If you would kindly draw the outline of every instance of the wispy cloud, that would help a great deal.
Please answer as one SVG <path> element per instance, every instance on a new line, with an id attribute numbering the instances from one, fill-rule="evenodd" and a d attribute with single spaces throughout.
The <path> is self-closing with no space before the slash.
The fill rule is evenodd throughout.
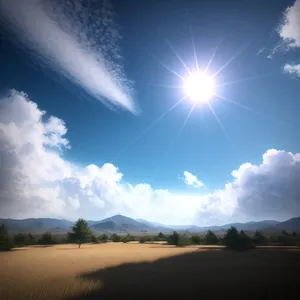
<path id="1" fill-rule="evenodd" d="M 130 92 L 129 83 L 124 75 L 122 64 L 122 58 L 118 44 L 120 37 L 116 25 L 112 8 L 108 1 L 86 1 L 82 0 L 78 1 L 72 0 L 65 1 L 51 0 L 28 0 L 24 1 L 14 0 L 0 0 L 0 15 L 2 24 L 14 35 L 18 44 L 27 48 L 26 53 L 31 53 L 33 59 L 53 69 L 84 89 L 88 93 L 105 104 L 119 106 L 132 112 L 136 111 Z"/>
<path id="2" fill-rule="evenodd" d="M 191 173 L 187 171 L 185 171 L 184 174 L 185 183 L 188 185 L 195 187 L 203 187 L 204 185 L 202 181 L 198 180 L 198 178 L 194 175 Z"/>

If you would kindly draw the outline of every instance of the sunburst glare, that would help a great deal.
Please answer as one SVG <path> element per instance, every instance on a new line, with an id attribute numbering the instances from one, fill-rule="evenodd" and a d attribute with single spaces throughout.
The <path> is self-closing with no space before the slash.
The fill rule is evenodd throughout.
<path id="1" fill-rule="evenodd" d="M 187 97 L 188 98 L 194 102 L 194 103 L 199 104 L 205 103 L 211 100 L 215 92 L 215 86 L 214 79 L 210 75 L 205 72 L 202 72 L 198 70 L 194 73 L 192 73 L 185 79 L 184 80 L 184 86 L 183 84 L 184 91 Z"/>

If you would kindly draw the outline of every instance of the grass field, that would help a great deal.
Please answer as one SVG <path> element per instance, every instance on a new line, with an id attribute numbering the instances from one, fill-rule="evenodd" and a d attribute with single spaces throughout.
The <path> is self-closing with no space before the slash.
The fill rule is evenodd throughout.
<path id="1" fill-rule="evenodd" d="M 217 296 L 230 297 L 236 299 L 252 299 L 256 297 L 267 299 L 274 297 L 282 297 L 291 294 L 300 296 L 298 290 L 300 263 L 300 251 L 296 249 L 258 249 L 245 252 L 234 252 L 215 248 L 205 249 L 198 246 L 181 248 L 177 248 L 160 245 L 155 245 L 128 243 L 108 243 L 97 245 L 83 245 L 81 249 L 74 245 L 63 245 L 40 248 L 34 247 L 19 249 L 10 252 L 0 253 L 0 291 L 1 299 L 135 299 L 141 299 L 149 296 L 157 298 L 198 296 L 204 298 Z"/>

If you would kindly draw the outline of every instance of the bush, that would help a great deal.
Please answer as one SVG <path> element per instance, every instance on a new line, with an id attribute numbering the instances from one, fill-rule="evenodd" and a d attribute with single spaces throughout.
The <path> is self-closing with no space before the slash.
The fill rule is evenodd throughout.
<path id="1" fill-rule="evenodd" d="M 108 236 L 106 234 L 102 234 L 104 235 L 100 235 L 98 238 L 98 241 L 104 243 L 106 243 L 108 240 Z"/>
<path id="2" fill-rule="evenodd" d="M 139 238 L 139 243 L 143 243 L 147 242 L 147 238 L 144 236 L 143 236 Z"/>
<path id="3" fill-rule="evenodd" d="M 123 243 L 132 242 L 130 241 L 135 241 L 135 237 L 130 234 L 126 235 L 122 240 Z"/>
<path id="4" fill-rule="evenodd" d="M 121 237 L 120 236 L 116 234 L 112 234 L 111 238 L 109 238 L 113 241 L 111 242 L 120 242 L 121 241 Z"/>

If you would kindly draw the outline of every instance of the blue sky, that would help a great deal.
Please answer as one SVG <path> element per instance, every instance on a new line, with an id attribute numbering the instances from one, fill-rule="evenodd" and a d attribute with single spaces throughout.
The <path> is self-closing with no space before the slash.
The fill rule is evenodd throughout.
<path id="1" fill-rule="evenodd" d="M 81 1 L 72 0 L 54 10 L 50 1 L 30 0 L 28 8 L 24 9 L 14 0 L 9 3 L 0 0 L 0 10 L 5 22 L 1 29 L 0 81 L 2 111 L 0 117 L 2 141 L 7 146 L 1 148 L 4 165 L 1 176 L 3 191 L 0 199 L 3 203 L 2 217 L 48 216 L 52 217 L 100 219 L 116 213 L 167 223 L 220 224 L 229 221 L 247 221 L 255 219 L 285 219 L 300 214 L 300 193 L 297 181 L 300 177 L 299 155 L 300 67 L 300 26 L 297 17 L 300 13 L 300 1 L 210 1 L 125 1 L 90 1 L 90 7 L 80 6 Z M 195 54 L 200 68 L 205 68 L 212 57 L 209 71 L 212 75 L 223 67 L 216 77 L 216 93 L 228 100 L 213 96 L 209 105 L 197 105 L 187 120 L 188 115 L 194 103 L 188 98 L 162 117 L 183 95 L 182 80 L 172 73 L 169 69 L 186 78 L 187 72 L 180 59 L 192 70 L 196 69 Z M 8 181 L 19 187 L 17 193 L 6 186 Z M 92 23 L 85 23 L 89 13 Z"/>

